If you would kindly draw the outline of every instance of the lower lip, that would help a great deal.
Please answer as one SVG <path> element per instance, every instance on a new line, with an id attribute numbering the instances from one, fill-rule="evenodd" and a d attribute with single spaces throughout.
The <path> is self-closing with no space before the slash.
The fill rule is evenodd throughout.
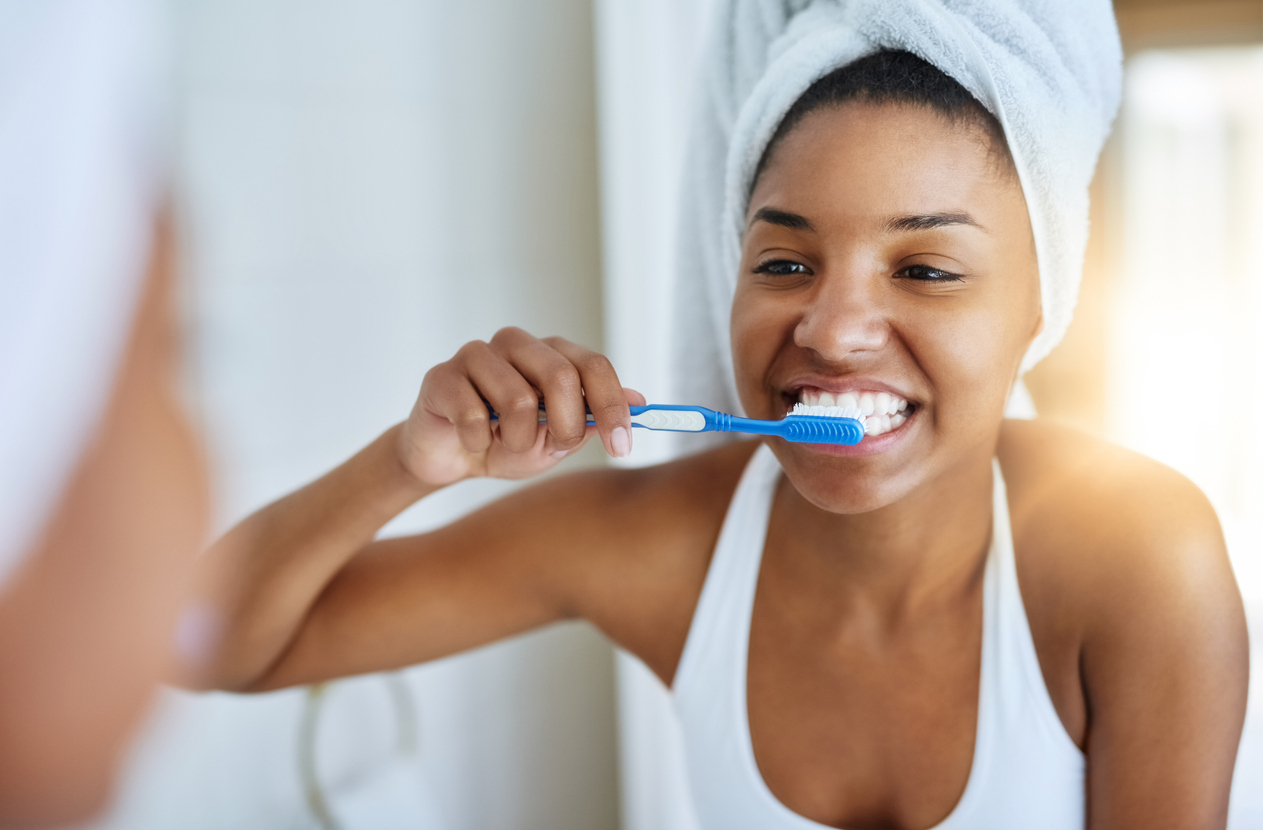
<path id="1" fill-rule="evenodd" d="M 920 411 L 918 408 L 896 429 L 878 436 L 870 436 L 866 434 L 859 444 L 846 445 L 811 443 L 804 443 L 799 445 L 822 454 L 843 457 L 864 457 L 888 451 L 903 440 L 909 433 L 911 425 L 917 420 Z"/>

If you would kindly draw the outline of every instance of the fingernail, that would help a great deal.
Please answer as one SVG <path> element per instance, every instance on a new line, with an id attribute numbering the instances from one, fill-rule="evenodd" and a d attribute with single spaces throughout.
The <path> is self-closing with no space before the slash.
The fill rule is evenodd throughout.
<path id="1" fill-rule="evenodd" d="M 625 427 L 619 426 L 612 431 L 610 440 L 614 455 L 619 458 L 626 457 L 631 452 L 631 441 L 629 433 Z"/>
<path id="2" fill-rule="evenodd" d="M 552 457 L 560 459 L 566 457 L 570 452 L 567 450 L 560 450 L 552 452 Z"/>

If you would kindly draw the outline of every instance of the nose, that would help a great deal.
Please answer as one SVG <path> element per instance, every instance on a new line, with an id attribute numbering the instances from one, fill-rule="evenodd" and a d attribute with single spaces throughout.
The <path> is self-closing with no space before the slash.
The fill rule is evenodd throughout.
<path id="1" fill-rule="evenodd" d="M 856 272 L 827 274 L 818 283 L 794 331 L 794 343 L 802 348 L 811 349 L 830 362 L 841 361 L 858 353 L 879 351 L 886 343 L 890 332 L 886 312 L 881 302 L 879 280 L 867 274 Z"/>

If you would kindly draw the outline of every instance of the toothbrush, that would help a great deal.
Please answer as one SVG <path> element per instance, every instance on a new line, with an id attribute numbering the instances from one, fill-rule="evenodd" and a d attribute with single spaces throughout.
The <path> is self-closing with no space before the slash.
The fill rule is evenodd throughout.
<path id="1" fill-rule="evenodd" d="M 630 406 L 632 426 L 657 431 L 686 432 L 698 433 L 712 431 L 741 433 L 782 437 L 786 441 L 846 445 L 858 444 L 865 436 L 865 419 L 858 407 L 813 406 L 797 403 L 784 419 L 777 421 L 744 418 L 698 406 L 682 405 Z M 540 423 L 547 422 L 542 402 L 539 417 Z M 488 403 L 492 421 L 498 420 L 498 415 Z M 595 424 L 589 410 L 588 425 Z"/>

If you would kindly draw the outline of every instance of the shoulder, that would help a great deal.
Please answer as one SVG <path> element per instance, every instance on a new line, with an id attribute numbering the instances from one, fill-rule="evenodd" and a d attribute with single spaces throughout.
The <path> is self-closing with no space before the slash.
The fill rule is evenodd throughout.
<path id="1" fill-rule="evenodd" d="M 1048 558 L 1047 567 L 1066 571 L 1061 577 L 1072 580 L 1076 574 L 1098 578 L 1130 576 L 1148 581 L 1170 579 L 1182 582 L 1195 573 L 1227 567 L 1226 551 L 1217 517 L 1206 496 L 1186 477 L 1159 462 L 1075 430 L 1035 421 L 1007 421 L 1003 427 L 998 454 L 1008 490 L 1015 543 L 1021 539 L 1034 555 Z"/>
<path id="2" fill-rule="evenodd" d="M 1245 710 L 1248 675 L 1247 639 L 1244 612 L 1216 516 L 1206 497 L 1184 476 L 1150 459 L 1069 430 L 1034 422 L 1009 422 L 1004 426 L 998 455 L 1008 484 L 1021 591 L 1047 687 L 1069 733 L 1088 754 L 1088 788 L 1095 824 L 1150 826 L 1156 821 L 1192 826 L 1215 816 L 1221 827 Z"/>
<path id="3" fill-rule="evenodd" d="M 1235 653 L 1244 642 L 1244 615 L 1218 519 L 1208 499 L 1190 480 L 1162 463 L 1073 430 L 1036 421 L 1007 421 L 1003 428 L 998 454 L 1009 492 L 1013 534 L 1023 595 L 1034 630 L 1042 620 L 1083 649 L 1082 656 L 1091 648 L 1143 650 L 1156 658 L 1203 647 L 1208 636 Z"/>

